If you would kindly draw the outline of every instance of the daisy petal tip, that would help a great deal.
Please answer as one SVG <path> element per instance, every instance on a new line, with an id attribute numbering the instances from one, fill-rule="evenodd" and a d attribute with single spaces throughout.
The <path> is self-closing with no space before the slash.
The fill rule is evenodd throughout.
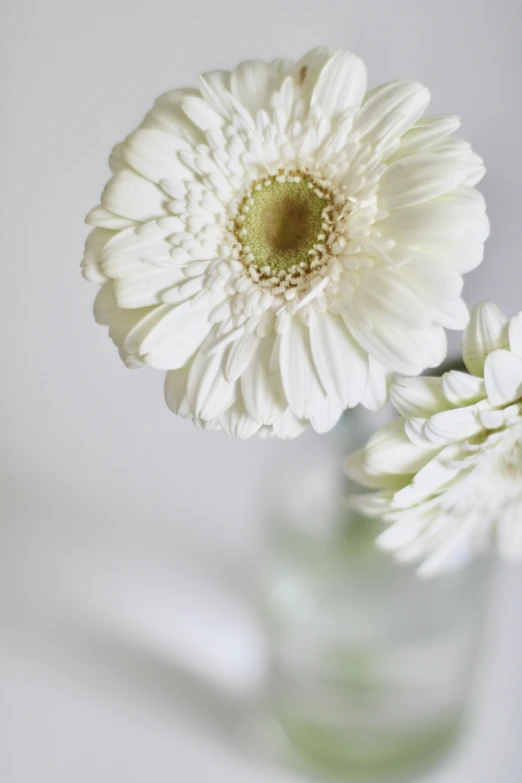
<path id="1" fill-rule="evenodd" d="M 473 374 L 479 376 L 483 375 L 486 356 L 493 351 L 503 347 L 505 339 L 505 330 L 507 319 L 498 306 L 490 302 L 479 302 L 471 310 L 469 323 L 464 334 L 463 343 L 463 359 L 468 370 Z"/>
<path id="2" fill-rule="evenodd" d="M 511 319 L 509 323 L 509 344 L 511 351 L 521 358 L 522 356 L 522 312 L 520 312 Z"/>

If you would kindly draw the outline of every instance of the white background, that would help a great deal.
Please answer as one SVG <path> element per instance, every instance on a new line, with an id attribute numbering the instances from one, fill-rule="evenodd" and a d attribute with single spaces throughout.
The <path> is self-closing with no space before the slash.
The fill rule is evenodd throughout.
<path id="1" fill-rule="evenodd" d="M 270 474 L 293 460 L 301 448 L 322 448 L 312 436 L 293 443 L 235 442 L 221 435 L 203 433 L 169 413 L 163 403 L 161 373 L 126 371 L 90 310 L 95 290 L 81 279 L 79 268 L 85 235 L 84 216 L 96 202 L 109 173 L 106 162 L 110 148 L 136 125 L 159 92 L 194 83 L 198 71 L 230 67 L 243 58 L 297 57 L 319 42 L 353 50 L 367 61 L 371 85 L 398 78 L 415 78 L 432 89 L 432 111 L 461 114 L 464 135 L 485 158 L 489 172 L 483 185 L 493 226 L 484 265 L 467 278 L 466 300 L 493 299 L 511 313 L 522 307 L 521 260 L 518 244 L 522 198 L 521 10 L 517 0 L 313 0 L 192 0 L 150 0 L 146 4 L 119 0 L 9 0 L 0 26 L 2 69 L 2 289 L 3 347 L 9 367 L 1 391 L 5 419 L 4 506 L 0 528 L 2 647 L 0 665 L 1 783 L 153 783 L 225 781 L 279 783 L 290 778 L 234 748 L 225 730 L 226 710 L 219 700 L 208 700 L 194 675 L 191 688 L 174 673 L 189 667 L 242 693 L 257 673 L 256 638 L 238 601 L 256 558 L 259 529 L 256 497 L 270 491 Z M 497 587 L 471 734 L 454 762 L 435 779 L 439 783 L 517 783 L 522 777 L 519 727 L 522 723 L 520 571 L 504 572 Z"/>

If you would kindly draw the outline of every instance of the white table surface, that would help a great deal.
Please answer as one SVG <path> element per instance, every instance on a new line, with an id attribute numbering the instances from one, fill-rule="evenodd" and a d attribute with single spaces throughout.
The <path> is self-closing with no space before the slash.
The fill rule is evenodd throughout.
<path id="1" fill-rule="evenodd" d="M 320 42 L 355 50 L 368 62 L 371 84 L 398 78 L 417 78 L 433 89 L 433 112 L 461 113 L 464 134 L 484 156 L 490 171 L 484 185 L 493 227 L 485 263 L 466 280 L 467 302 L 492 298 L 510 313 L 521 307 L 519 233 L 522 186 L 520 144 L 521 11 L 516 0 L 364 0 L 264 0 L 148 1 L 7 0 L 2 25 L 2 198 L 3 342 L 10 368 L 0 389 L 5 423 L 0 534 L 0 746 L 0 780 L 5 783 L 203 783 L 208 781 L 282 783 L 294 777 L 239 747 L 232 735 L 237 699 L 248 695 L 262 668 L 259 638 L 243 602 L 249 575 L 255 567 L 259 530 L 255 498 L 264 476 L 298 456 L 301 443 L 233 442 L 220 435 L 203 433 L 171 415 L 163 404 L 161 373 L 126 371 L 102 328 L 94 326 L 90 309 L 95 290 L 81 279 L 78 266 L 86 233 L 82 218 L 96 202 L 108 174 L 106 161 L 111 145 L 133 129 L 157 93 L 194 82 L 197 71 L 230 66 L 248 57 L 295 57 Z M 455 758 L 429 783 L 518 783 L 522 778 L 521 572 L 513 567 L 502 574 L 496 591 L 470 733 Z"/>

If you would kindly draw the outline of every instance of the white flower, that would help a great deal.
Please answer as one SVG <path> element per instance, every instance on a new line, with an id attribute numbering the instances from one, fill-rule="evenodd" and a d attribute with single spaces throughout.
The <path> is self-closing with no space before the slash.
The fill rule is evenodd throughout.
<path id="1" fill-rule="evenodd" d="M 453 115 L 420 118 L 429 103 L 429 92 L 417 83 L 393 82 L 366 93 L 366 67 L 355 55 L 319 47 L 297 62 L 244 62 L 232 72 L 216 71 L 201 75 L 199 89 L 179 89 L 161 96 L 136 131 L 114 149 L 110 163 L 113 175 L 87 222 L 96 227 L 87 240 L 84 277 L 102 286 L 95 305 L 96 320 L 106 325 L 126 364 L 167 370 L 166 398 L 171 410 L 207 428 L 222 429 L 243 439 L 259 432 L 292 438 L 310 422 L 319 433 L 331 429 L 344 409 L 360 403 L 373 410 L 385 403 L 392 371 L 413 374 L 439 364 L 447 352 L 443 327 L 463 329 L 469 316 L 461 297 L 462 274 L 479 265 L 488 228 L 483 197 L 472 188 L 484 174 L 482 162 L 465 142 L 450 137 L 460 123 Z"/>
<path id="2" fill-rule="evenodd" d="M 508 321 L 494 304 L 479 304 L 473 309 L 463 344 L 464 361 L 470 373 L 451 371 L 440 377 L 402 378 L 391 387 L 391 399 L 400 416 L 371 437 L 365 449 L 348 457 L 346 465 L 350 477 L 379 492 L 352 497 L 352 501 L 363 513 L 381 515 L 390 525 L 377 541 L 381 547 L 395 552 L 401 561 L 424 560 L 419 573 L 430 575 L 440 570 L 461 565 L 475 554 L 487 550 L 494 542 L 505 557 L 522 557 L 522 312 Z"/>

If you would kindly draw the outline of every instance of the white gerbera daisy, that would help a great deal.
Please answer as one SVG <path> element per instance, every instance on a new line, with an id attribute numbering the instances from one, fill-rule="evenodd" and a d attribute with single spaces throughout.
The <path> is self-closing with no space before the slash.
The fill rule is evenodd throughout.
<path id="1" fill-rule="evenodd" d="M 360 402 L 372 410 L 384 404 L 392 371 L 413 374 L 439 364 L 447 352 L 443 327 L 461 329 L 469 316 L 461 298 L 462 274 L 479 265 L 488 228 L 483 197 L 472 188 L 484 174 L 482 162 L 466 143 L 449 137 L 460 123 L 453 115 L 419 119 L 430 101 L 426 88 L 411 82 L 391 82 L 366 94 L 366 67 L 355 55 L 319 47 L 297 62 L 244 62 L 232 72 L 216 71 L 201 75 L 199 89 L 179 89 L 161 96 L 136 131 L 114 149 L 110 162 L 113 175 L 87 222 L 96 227 L 87 240 L 84 277 L 102 286 L 95 305 L 96 320 L 106 325 L 126 364 L 167 370 L 165 399 L 172 410 L 207 428 L 222 429 L 243 439 L 261 431 L 292 438 L 310 422 L 318 433 L 332 428 L 343 410 Z"/>
<path id="2" fill-rule="evenodd" d="M 398 558 L 405 561 L 425 559 L 419 573 L 430 575 L 445 568 L 458 566 L 477 553 L 489 549 L 493 540 L 505 557 L 522 557 L 522 312 L 508 321 L 494 304 L 479 304 L 473 309 L 470 323 L 464 335 L 464 361 L 470 373 L 451 371 L 440 377 L 402 378 L 391 387 L 391 400 L 401 416 L 372 436 L 364 449 L 348 457 L 346 465 L 350 477 L 379 492 L 353 497 L 352 501 L 363 513 L 380 515 L 392 525 L 377 539 L 381 547 L 396 552 Z"/>

